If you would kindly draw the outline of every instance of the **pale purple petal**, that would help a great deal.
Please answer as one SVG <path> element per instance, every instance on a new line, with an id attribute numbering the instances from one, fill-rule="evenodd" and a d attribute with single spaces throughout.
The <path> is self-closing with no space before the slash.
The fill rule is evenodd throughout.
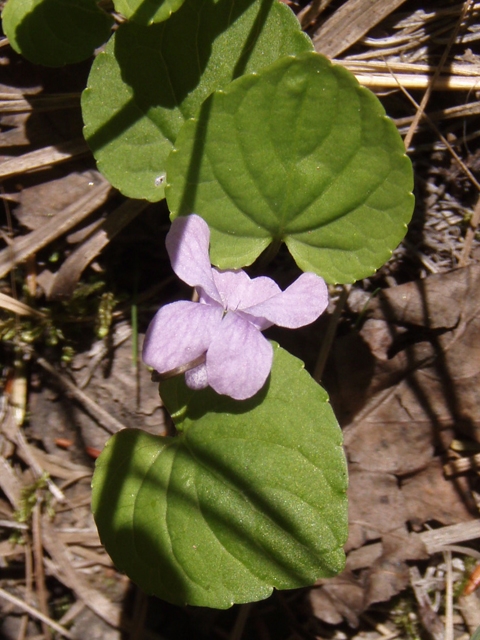
<path id="1" fill-rule="evenodd" d="M 207 368 L 208 383 L 217 393 L 227 395 L 238 400 L 246 399 L 252 396 L 262 388 L 270 372 L 273 358 L 273 350 L 271 345 L 253 325 L 235 313 L 227 313 L 222 322 L 207 352 L 206 364 Z"/>
<path id="2" fill-rule="evenodd" d="M 282 292 L 277 284 L 270 278 L 264 276 L 251 279 L 245 271 L 241 270 L 235 271 L 231 270 L 225 271 L 220 271 L 214 268 L 213 271 L 213 278 L 225 309 L 233 311 L 242 310 L 264 301 Z"/>
<path id="3" fill-rule="evenodd" d="M 164 373 L 190 362 L 206 352 L 212 340 L 219 330 L 223 312 L 221 306 L 210 306 L 187 301 L 179 301 L 164 306 L 156 313 L 147 330 L 143 347 L 143 361 L 160 373 Z"/>
<path id="4" fill-rule="evenodd" d="M 199 287 L 205 291 L 211 299 L 220 302 L 220 298 L 213 280 L 212 271 L 209 255 L 210 230 L 206 222 L 197 215 L 193 214 L 186 217 L 180 217 L 175 219 L 166 237 L 166 246 L 172 267 L 177 276 L 192 287 Z"/>
<path id="5" fill-rule="evenodd" d="M 200 390 L 206 388 L 208 385 L 208 380 L 206 364 L 204 363 L 194 368 L 186 371 L 185 376 L 185 381 L 188 387 L 194 390 Z"/>
<path id="6" fill-rule="evenodd" d="M 309 324 L 316 320 L 326 308 L 328 304 L 328 289 L 323 279 L 312 273 L 304 273 L 284 291 L 258 304 L 242 309 L 243 313 L 258 318 L 265 319 L 275 325 L 294 329 Z"/>
<path id="7" fill-rule="evenodd" d="M 245 305 L 250 306 L 277 294 L 281 291 L 277 284 L 271 279 L 267 277 L 250 278 L 247 273 L 242 270 L 231 270 L 221 271 L 213 268 L 213 277 L 223 305 L 224 309 L 237 312 L 242 316 L 241 308 Z M 252 322 L 261 332 L 273 324 L 263 319 L 248 316 L 248 321 Z M 207 296 L 201 293 L 200 300 L 208 304 L 215 303 Z"/>

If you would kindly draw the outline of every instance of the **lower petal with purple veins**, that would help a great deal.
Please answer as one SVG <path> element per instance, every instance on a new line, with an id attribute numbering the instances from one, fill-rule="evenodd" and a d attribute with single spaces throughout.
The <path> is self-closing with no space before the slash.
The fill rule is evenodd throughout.
<path id="1" fill-rule="evenodd" d="M 206 365 L 207 369 L 208 383 L 217 393 L 227 395 L 238 400 L 250 398 L 262 388 L 266 381 L 271 369 L 273 357 L 273 349 L 268 341 L 255 326 L 237 314 L 230 312 L 224 318 L 207 352 Z"/>
<path id="2" fill-rule="evenodd" d="M 186 301 L 178 301 L 162 307 L 154 317 L 149 326 L 145 338 L 142 357 L 145 363 L 160 373 L 164 373 L 193 361 L 207 351 L 221 324 L 223 311 L 220 306 L 213 306 Z"/>

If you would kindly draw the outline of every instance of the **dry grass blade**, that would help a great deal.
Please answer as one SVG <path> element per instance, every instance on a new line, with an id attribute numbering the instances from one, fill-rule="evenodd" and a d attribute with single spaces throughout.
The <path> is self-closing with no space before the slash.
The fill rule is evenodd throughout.
<path id="1" fill-rule="evenodd" d="M 466 118 L 466 117 L 480 114 L 480 101 L 475 101 L 461 105 L 447 108 L 426 114 L 431 121 L 434 122 L 441 120 L 447 120 L 457 118 Z M 398 129 L 399 128 L 412 123 L 414 115 L 401 118 L 396 118 L 394 121 Z M 401 78 L 397 77 L 401 83 Z"/>
<path id="2" fill-rule="evenodd" d="M 82 478 L 90 477 L 93 471 L 88 467 L 70 462 L 53 454 L 46 453 L 40 449 L 36 449 L 36 458 L 41 466 L 50 476 L 61 479 L 66 481 L 62 485 L 62 489 L 72 485 Z"/>
<path id="3" fill-rule="evenodd" d="M 418 125 L 425 111 L 426 106 L 433 90 L 433 86 L 435 79 L 439 77 L 443 69 L 452 46 L 455 41 L 464 20 L 468 12 L 472 5 L 472 0 L 466 0 L 462 11 L 460 15 L 454 30 L 450 36 L 448 44 L 444 50 L 439 63 L 436 69 L 431 83 L 427 89 L 423 97 L 419 107 L 404 141 L 405 147 L 408 150 Z"/>
<path id="4" fill-rule="evenodd" d="M 410 577 L 411 585 L 419 606 L 419 616 L 424 627 L 433 640 L 446 640 L 444 633 L 443 626 L 438 616 L 433 607 L 424 582 L 417 567 L 415 566 L 410 568 Z"/>
<path id="5" fill-rule="evenodd" d="M 72 253 L 64 262 L 54 278 L 48 297 L 53 299 L 65 297 L 71 295 L 83 271 L 90 263 L 108 244 L 112 238 L 149 206 L 149 202 L 142 200 L 127 200 L 103 221 L 100 228 L 87 240 Z"/>
<path id="6" fill-rule="evenodd" d="M 27 612 L 30 616 L 43 622 L 46 624 L 62 636 L 71 640 L 75 640 L 73 636 L 70 632 L 50 618 L 46 616 L 23 601 L 9 593 L 2 588 L 0 588 L 0 597 L 10 603 L 17 607 L 21 610 Z"/>
<path id="7" fill-rule="evenodd" d="M 64 626 L 71 624 L 74 620 L 85 608 L 85 604 L 81 601 L 76 601 L 62 617 L 59 622 L 61 624 Z"/>
<path id="8" fill-rule="evenodd" d="M 6 114 L 36 112 L 42 112 L 70 108 L 78 108 L 80 99 L 80 94 L 76 93 L 68 94 L 58 94 L 43 96 L 31 96 L 28 100 L 24 98 L 23 94 L 0 94 L 0 113 Z"/>
<path id="9" fill-rule="evenodd" d="M 472 521 L 426 531 L 420 534 L 422 540 L 426 546 L 429 553 L 434 553 L 442 550 L 445 545 L 455 544 L 457 542 L 464 542 L 470 540 L 480 539 L 480 519 Z"/>
<path id="10" fill-rule="evenodd" d="M 85 578 L 74 569 L 72 565 L 72 558 L 66 546 L 61 542 L 52 526 L 46 517 L 42 517 L 42 523 L 43 543 L 56 566 L 50 566 L 60 580 L 76 593 L 76 595 L 93 611 L 109 624 L 114 627 L 118 628 L 121 621 L 121 611 L 120 607 L 112 603 L 101 593 L 89 585 Z"/>
<path id="11" fill-rule="evenodd" d="M 113 567 L 113 563 L 109 556 L 104 552 L 98 553 L 87 548 L 85 548 L 79 545 L 70 545 L 70 551 L 77 556 L 83 558 L 82 562 L 77 564 L 77 568 L 82 568 L 101 565 L 108 567 Z"/>
<path id="12" fill-rule="evenodd" d="M 374 89 L 381 90 L 396 88 L 400 84 L 407 89 L 414 89 L 418 90 L 427 89 L 438 91 L 454 90 L 463 91 L 475 91 L 479 89 L 480 85 L 480 79 L 476 76 L 467 77 L 461 76 L 436 76 L 424 74 L 396 74 L 396 77 L 385 74 L 376 74 L 354 73 L 359 83 L 364 86 Z M 345 63 L 343 66 L 349 67 Z"/>
<path id="13" fill-rule="evenodd" d="M 0 178 L 5 178 L 62 162 L 67 161 L 75 157 L 79 157 L 91 153 L 83 138 L 58 144 L 24 154 L 18 157 L 12 158 L 0 164 Z"/>
<path id="14" fill-rule="evenodd" d="M 458 542 L 480 539 L 480 519 L 472 521 L 425 531 L 419 534 L 415 534 L 425 546 L 426 552 L 430 555 L 442 551 Z M 347 568 L 353 571 L 370 566 L 376 560 L 382 555 L 382 543 L 373 543 L 352 551 L 348 554 L 347 561 Z"/>
<path id="15" fill-rule="evenodd" d="M 46 618 L 48 616 L 48 597 L 45 582 L 45 577 L 43 557 L 43 551 L 40 512 L 40 503 L 38 499 L 32 513 L 32 526 L 33 548 L 35 571 L 35 579 L 37 598 L 40 610 Z M 46 640 L 51 640 L 52 637 L 48 626 L 46 622 L 42 620 L 42 629 Z"/>
<path id="16" fill-rule="evenodd" d="M 18 509 L 19 508 L 21 493 L 21 484 L 14 471 L 10 465 L 4 457 L 0 455 L 0 488 L 10 502 L 14 509 Z"/>
<path id="17" fill-rule="evenodd" d="M 53 218 L 50 222 L 27 235 L 14 240 L 11 244 L 0 252 L 0 278 L 4 277 L 14 266 L 22 262 L 28 257 L 43 248 L 75 226 L 106 201 L 111 190 L 111 185 L 103 178 L 99 185 L 93 187 L 91 191 Z"/>
<path id="18" fill-rule="evenodd" d="M 446 138 L 441 133 L 436 125 L 432 121 L 426 113 L 423 113 L 423 117 L 446 147 L 460 168 L 479 192 L 480 190 L 480 184 L 476 178 L 460 157 Z M 408 92 L 404 87 L 397 83 L 397 85 L 408 99 L 415 107 L 416 109 L 420 109 L 420 106 Z"/>
<path id="19" fill-rule="evenodd" d="M 10 412 L 3 424 L 3 430 L 5 434 L 17 447 L 17 454 L 25 463 L 29 465 L 36 478 L 45 477 L 45 470 L 43 469 L 36 456 L 37 450 L 27 442 L 22 431 L 15 422 Z M 50 477 L 46 477 L 46 482 L 49 490 L 58 502 L 64 502 L 65 498 L 63 493 L 55 484 Z M 17 502 L 16 509 L 20 505 Z"/>
<path id="20" fill-rule="evenodd" d="M 297 16 L 304 30 L 306 28 L 315 21 L 318 17 L 330 4 L 332 0 L 314 0 L 299 12 Z"/>
<path id="21" fill-rule="evenodd" d="M 398 76 L 403 77 L 402 73 L 414 77 L 429 74 L 429 79 L 433 78 L 431 64 L 419 62 L 403 62 L 395 59 L 389 60 L 357 60 L 354 58 L 347 58 L 345 59 L 334 59 L 333 62 L 344 66 L 355 74 L 363 74 L 382 73 L 390 75 L 392 71 Z M 480 82 L 480 68 L 472 64 L 449 62 L 448 67 L 449 74 L 444 76 L 445 80 L 451 77 L 466 78 L 473 81 L 475 78 Z"/>
<path id="22" fill-rule="evenodd" d="M 19 301 L 12 297 L 0 292 L 0 307 L 21 316 L 32 316 L 43 319 L 47 316 L 45 314 L 33 308 L 26 304 Z"/>
<path id="23" fill-rule="evenodd" d="M 25 540 L 25 551 L 24 555 L 25 559 L 25 599 L 27 602 L 31 600 L 33 589 L 33 570 L 32 551 L 30 541 L 26 535 Z M 19 633 L 17 640 L 23 640 L 26 636 L 29 618 L 27 612 L 22 616 L 22 620 Z"/>
<path id="24" fill-rule="evenodd" d="M 313 34 L 313 41 L 316 51 L 330 57 L 336 57 L 355 43 L 382 20 L 405 2 L 405 0 L 391 0 L 387 3 L 383 0 L 349 0 L 344 4 Z"/>

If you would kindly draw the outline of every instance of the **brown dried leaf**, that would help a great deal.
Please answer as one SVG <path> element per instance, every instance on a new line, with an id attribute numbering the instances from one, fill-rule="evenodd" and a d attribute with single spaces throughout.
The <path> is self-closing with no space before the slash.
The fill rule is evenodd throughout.
<path id="1" fill-rule="evenodd" d="M 443 474 L 442 463 L 438 458 L 434 458 L 426 469 L 402 481 L 402 494 L 405 500 L 405 506 L 408 520 L 418 526 L 426 522 L 434 520 L 446 525 L 455 524 L 475 519 L 475 506 L 472 500 L 467 506 L 465 502 L 468 492 L 468 486 L 464 478 L 446 479 Z"/>
<path id="2" fill-rule="evenodd" d="M 474 519 L 475 507 L 471 502 L 466 479 L 445 479 L 440 458 L 433 458 L 436 446 L 449 444 L 458 428 L 480 440 L 480 422 L 478 415 L 480 396 L 480 301 L 477 294 L 480 284 L 480 266 L 472 266 L 386 290 L 369 303 L 366 322 L 358 333 L 351 333 L 334 344 L 331 361 L 336 376 L 325 381 L 335 410 L 343 426 L 350 473 L 350 535 L 346 546 L 348 571 L 312 594 L 312 605 L 317 616 L 336 625 L 344 617 L 354 626 L 356 617 L 372 603 L 388 600 L 409 584 L 408 560 L 425 559 L 427 553 L 420 537 L 407 533 L 406 522 L 421 527 L 430 520 L 445 524 L 466 523 Z M 362 314 L 366 302 L 359 294 L 348 302 L 352 310 Z M 358 579 L 352 578 L 351 570 L 361 570 Z"/>
<path id="3" fill-rule="evenodd" d="M 407 533 L 406 529 L 402 527 L 398 531 L 385 535 L 382 539 L 382 554 L 365 573 L 366 592 L 365 597 L 365 608 L 373 603 L 386 601 L 404 589 L 409 584 L 409 568 L 405 561 L 423 559 L 428 557 L 426 550 L 419 539 Z"/>
<path id="4" fill-rule="evenodd" d="M 344 571 L 343 573 L 329 580 L 319 589 L 314 589 L 310 591 L 309 598 L 314 614 L 320 619 L 330 624 L 340 624 L 344 617 L 352 627 L 358 626 L 358 616 L 364 609 L 364 586 L 362 582 L 350 572 Z"/>
<path id="5" fill-rule="evenodd" d="M 51 220 L 54 215 L 67 207 L 89 192 L 94 185 L 99 184 L 98 172 L 91 170 L 87 170 L 82 173 L 72 172 L 61 177 L 24 188 L 19 194 L 19 206 L 14 209 L 14 214 L 21 224 L 30 230 L 34 230 Z"/>
<path id="6" fill-rule="evenodd" d="M 406 518 L 404 499 L 399 489 L 397 480 L 394 475 L 383 473 L 376 473 L 362 470 L 355 466 L 351 466 L 349 471 L 350 477 L 348 494 L 349 500 L 349 521 L 350 525 L 349 536 L 346 547 L 347 550 L 360 547 L 368 541 L 377 539 L 390 532 L 395 530 L 404 525 Z"/>
<path id="7" fill-rule="evenodd" d="M 344 617 L 352 627 L 358 626 L 358 616 L 373 603 L 386 601 L 404 589 L 409 584 L 409 570 L 406 560 L 424 559 L 428 557 L 425 547 L 418 536 L 408 533 L 406 527 L 402 526 L 397 530 L 384 535 L 381 543 L 364 546 L 359 552 L 367 551 L 371 548 L 374 552 L 370 561 L 361 565 L 366 567 L 357 578 L 352 572 L 355 563 L 349 563 L 350 558 L 360 553 L 356 551 L 351 552 L 347 559 L 347 569 L 337 577 L 321 583 L 322 587 L 312 592 L 310 596 L 310 602 L 317 617 L 331 624 L 339 624 Z"/>
<path id="8" fill-rule="evenodd" d="M 480 420 L 478 414 L 480 399 L 480 300 L 477 294 L 480 286 L 480 265 L 473 265 L 443 274 L 434 275 L 422 280 L 391 288 L 381 293 L 377 300 L 372 300 L 368 310 L 370 316 L 385 324 L 383 331 L 391 334 L 390 345 L 382 338 L 387 348 L 380 357 L 381 347 L 378 338 L 370 353 L 374 358 L 370 365 L 372 372 L 369 383 L 364 382 L 363 386 L 368 402 L 364 412 L 379 402 L 378 389 L 392 387 L 395 376 L 402 381 L 387 402 L 395 398 L 401 409 L 401 422 L 427 423 L 436 431 L 448 427 L 456 428 L 480 442 Z M 359 333 L 367 345 L 372 345 L 371 325 Z"/>
<path id="9" fill-rule="evenodd" d="M 317 51 L 331 57 L 337 56 L 356 42 L 382 20 L 402 4 L 406 0 L 391 0 L 387 3 L 382 0 L 348 0 L 345 4 L 335 11 L 332 15 L 314 34 L 313 41 Z"/>

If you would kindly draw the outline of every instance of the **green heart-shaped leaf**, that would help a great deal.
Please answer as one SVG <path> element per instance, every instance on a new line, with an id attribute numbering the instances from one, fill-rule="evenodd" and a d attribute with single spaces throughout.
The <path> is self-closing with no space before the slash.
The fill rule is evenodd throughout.
<path id="1" fill-rule="evenodd" d="M 312 43 L 301 31 L 298 21 L 289 8 L 276 0 L 187 0 L 180 9 L 164 22 L 147 26 L 131 23 L 122 25 L 102 53 L 97 56 L 89 77 L 87 88 L 82 97 L 82 107 L 85 124 L 84 135 L 96 158 L 99 168 L 111 183 L 127 196 L 157 201 L 164 197 L 166 161 L 178 132 L 186 119 L 195 115 L 203 100 L 215 90 L 224 86 L 243 73 L 255 71 L 269 64 L 281 56 L 311 50 Z"/>
<path id="2" fill-rule="evenodd" d="M 370 275 L 387 260 L 404 235 L 413 210 L 413 179 L 412 168 L 397 130 L 372 92 L 360 86 L 352 74 L 319 54 L 306 53 L 295 57 L 285 57 L 254 75 L 243 76 L 209 98 L 196 119 L 186 122 L 179 134 L 167 166 L 168 181 L 167 200 L 173 217 L 194 212 L 202 216 L 211 228 L 211 260 L 221 268 L 238 268 L 251 263 L 272 241 L 285 242 L 297 263 L 303 270 L 316 272 L 330 282 L 350 282 Z"/>
<path id="3" fill-rule="evenodd" d="M 346 465 L 342 447 L 342 436 L 325 393 L 303 369 L 302 363 L 276 345 L 274 363 L 268 386 L 248 401 L 238 402 L 209 390 L 192 393 L 180 378 L 162 383 L 162 398 L 183 430 L 176 438 L 156 437 L 137 430 L 124 430 L 110 440 L 97 462 L 93 483 L 92 507 L 102 541 L 117 567 L 123 570 L 143 589 L 173 603 L 225 608 L 235 603 L 259 600 L 268 596 L 273 588 L 284 589 L 313 584 L 317 578 L 330 576 L 343 569 L 344 557 L 342 548 L 347 534 Z"/>
<path id="4" fill-rule="evenodd" d="M 127 18 L 133 21 L 143 24 L 151 24 L 164 21 L 169 18 L 171 14 L 180 8 L 185 0 L 114 0 L 115 10 Z"/>
<path id="5" fill-rule="evenodd" d="M 56 67 L 85 60 L 93 54 L 94 50 L 108 39 L 113 21 L 110 16 L 98 8 L 95 0 L 8 0 L 2 14 L 2 25 L 11 45 L 15 50 L 33 63 Z"/>

